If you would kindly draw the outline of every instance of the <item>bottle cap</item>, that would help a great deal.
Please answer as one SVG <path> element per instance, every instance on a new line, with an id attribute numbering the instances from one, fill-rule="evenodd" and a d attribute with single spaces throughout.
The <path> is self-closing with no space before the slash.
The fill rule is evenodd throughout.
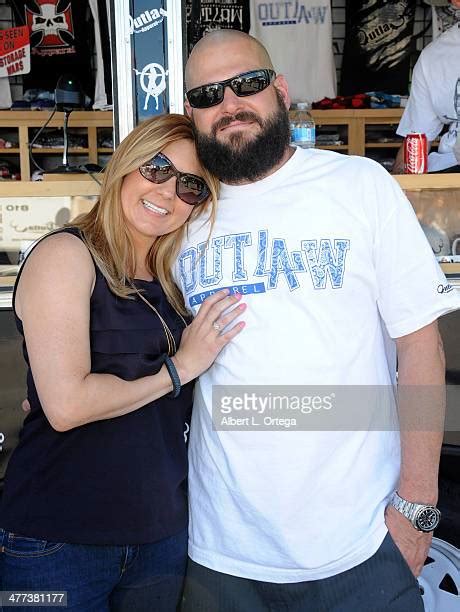
<path id="1" fill-rule="evenodd" d="M 297 103 L 297 109 L 300 110 L 309 110 L 310 106 L 311 105 L 307 102 L 301 102 Z"/>

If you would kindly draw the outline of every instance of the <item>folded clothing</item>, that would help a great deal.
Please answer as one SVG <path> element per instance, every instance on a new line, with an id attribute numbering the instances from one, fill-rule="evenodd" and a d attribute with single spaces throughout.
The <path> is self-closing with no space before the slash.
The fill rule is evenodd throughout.
<path id="1" fill-rule="evenodd" d="M 378 92 L 367 92 L 358 94 L 351 96 L 339 96 L 335 98 L 325 98 L 312 104 L 312 108 L 320 110 L 337 109 L 349 109 L 372 108 L 384 109 L 385 108 L 399 108 L 401 105 L 401 96 L 389 94 L 376 91 Z"/>
<path id="2" fill-rule="evenodd" d="M 352 96 L 338 96 L 332 99 L 326 97 L 319 101 L 312 104 L 312 108 L 320 110 L 339 109 L 351 109 L 370 108 L 370 99 L 368 95 L 363 93 Z"/>
<path id="3" fill-rule="evenodd" d="M 397 108 L 401 107 L 401 95 L 396 95 L 388 94 L 384 92 L 367 92 L 367 94 L 370 98 L 370 104 L 371 108 Z"/>

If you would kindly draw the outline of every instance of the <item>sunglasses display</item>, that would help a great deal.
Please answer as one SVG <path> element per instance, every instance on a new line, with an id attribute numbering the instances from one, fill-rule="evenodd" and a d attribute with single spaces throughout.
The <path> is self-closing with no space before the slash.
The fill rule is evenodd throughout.
<path id="1" fill-rule="evenodd" d="M 173 177 L 177 177 L 176 188 L 176 194 L 182 201 L 190 205 L 197 205 L 202 203 L 209 197 L 210 193 L 208 186 L 202 178 L 194 174 L 179 172 L 168 158 L 162 153 L 158 153 L 149 161 L 142 165 L 139 169 L 140 174 L 146 179 L 153 183 L 158 184 L 164 183 Z"/>
<path id="2" fill-rule="evenodd" d="M 230 87 L 237 97 L 244 97 L 254 95 L 262 91 L 268 87 L 274 79 L 276 75 L 274 71 L 270 69 L 259 69 L 246 72 L 223 81 L 203 85 L 189 90 L 186 94 L 190 106 L 194 108 L 207 108 L 221 103 L 224 98 L 225 87 Z"/>

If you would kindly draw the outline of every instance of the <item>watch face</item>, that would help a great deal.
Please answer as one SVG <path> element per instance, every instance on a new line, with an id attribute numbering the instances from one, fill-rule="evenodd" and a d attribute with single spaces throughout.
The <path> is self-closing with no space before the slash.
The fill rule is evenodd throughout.
<path id="1" fill-rule="evenodd" d="M 419 510 L 415 518 L 415 522 L 418 529 L 424 532 L 430 532 L 434 530 L 439 523 L 440 519 L 440 513 L 438 509 L 434 507 L 427 506 Z"/>

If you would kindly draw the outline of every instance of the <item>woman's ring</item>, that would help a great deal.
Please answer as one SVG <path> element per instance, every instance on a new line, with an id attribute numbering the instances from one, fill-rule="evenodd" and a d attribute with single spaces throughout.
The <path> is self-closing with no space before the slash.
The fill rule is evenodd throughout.
<path id="1" fill-rule="evenodd" d="M 214 329 L 218 332 L 221 330 L 221 326 L 220 325 L 216 320 L 212 325 Z"/>

